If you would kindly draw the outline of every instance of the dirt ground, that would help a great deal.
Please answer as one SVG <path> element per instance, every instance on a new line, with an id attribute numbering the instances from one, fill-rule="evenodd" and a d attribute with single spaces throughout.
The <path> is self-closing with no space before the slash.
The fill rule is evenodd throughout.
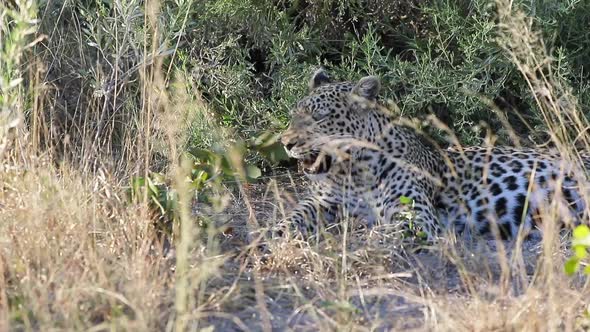
<path id="1" fill-rule="evenodd" d="M 497 241 L 493 239 L 465 239 L 451 234 L 433 246 L 416 245 L 401 238 L 399 230 L 381 226 L 369 229 L 351 227 L 347 234 L 328 234 L 324 240 L 309 244 L 289 239 L 275 239 L 269 253 L 256 250 L 254 230 L 266 227 L 281 218 L 305 192 L 306 179 L 286 173 L 234 191 L 224 211 L 208 216 L 225 227 L 224 235 L 220 237 L 219 253 L 225 257 L 221 273 L 207 282 L 208 300 L 205 323 L 218 331 L 267 330 L 322 331 L 326 330 L 377 331 L 404 330 L 510 330 L 522 325 L 521 318 L 512 317 L 511 310 L 533 300 L 530 296 L 545 296 L 541 282 L 558 271 L 567 253 L 564 239 L 556 239 L 558 251 L 552 252 L 552 257 L 539 264 L 539 258 L 543 256 L 544 248 L 541 236 L 531 236 L 520 245 L 514 241 Z M 468 311 L 491 310 L 474 322 Z M 469 307 L 463 314 L 456 310 Z M 566 278 L 561 271 L 561 275 L 557 279 Z M 578 281 L 578 286 L 588 290 Z"/>

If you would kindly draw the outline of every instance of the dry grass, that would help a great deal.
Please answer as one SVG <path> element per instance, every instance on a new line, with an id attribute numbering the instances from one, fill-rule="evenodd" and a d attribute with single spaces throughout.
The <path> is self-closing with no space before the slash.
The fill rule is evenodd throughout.
<path id="1" fill-rule="evenodd" d="M 215 237 L 215 246 L 193 239 L 183 256 L 173 252 L 166 258 L 154 249 L 147 216 L 140 205 L 127 205 L 107 175 L 90 184 L 71 170 L 65 173 L 40 165 L 33 171 L 7 172 L 2 175 L 2 257 L 4 276 L 2 288 L 10 306 L 5 312 L 13 329 L 45 330 L 51 328 L 74 330 L 86 329 L 163 330 L 168 328 L 195 329 L 211 325 L 223 330 L 261 330 L 265 327 L 322 330 L 416 329 L 421 330 L 537 330 L 574 328 L 581 317 L 589 294 L 587 285 L 563 275 L 563 251 L 557 250 L 545 258 L 542 243 L 526 243 L 523 252 L 512 251 L 506 258 L 494 249 L 495 241 L 485 241 L 468 246 L 451 244 L 416 253 L 406 250 L 394 232 L 378 228 L 367 231 L 353 231 L 345 237 L 338 235 L 315 246 L 287 241 L 265 261 L 245 249 L 246 216 L 232 215 L 235 235 Z M 250 188 L 249 198 L 260 219 L 271 217 L 269 206 L 276 199 L 264 196 L 265 188 Z M 243 198 L 236 198 L 236 211 L 245 209 Z M 179 259 L 184 259 L 184 274 L 180 275 Z"/>
<path id="2" fill-rule="evenodd" d="M 357 230 L 352 222 L 339 234 L 328 233 L 324 241 L 308 243 L 290 239 L 275 243 L 271 254 L 263 257 L 249 240 L 259 228 L 279 221 L 300 189 L 301 180 L 276 178 L 257 185 L 238 184 L 238 190 L 225 192 L 226 209 L 208 217 L 225 228 L 198 228 L 186 182 L 187 166 L 179 156 L 189 100 L 179 89 L 167 95 L 168 73 L 160 70 L 162 64 L 154 60 L 155 66 L 141 66 L 144 107 L 138 121 L 138 137 L 125 136 L 126 151 L 137 151 L 134 157 L 109 161 L 97 151 L 74 146 L 65 161 L 57 162 L 52 149 L 41 149 L 38 144 L 50 126 L 42 116 L 44 96 L 36 93 L 32 116 L 36 125 L 20 123 L 16 137 L 10 137 L 15 123 L 24 114 L 24 87 L 17 88 L 1 107 L 13 110 L 3 123 L 2 140 L 6 145 L 0 176 L 0 330 L 138 330 L 283 330 L 441 330 L 464 331 L 516 330 L 580 330 L 588 327 L 590 288 L 586 279 L 566 277 L 563 270 L 567 241 L 553 228 L 542 241 L 526 241 L 522 246 L 488 240 L 466 242 L 452 235 L 429 249 L 405 242 L 396 229 L 384 227 Z M 530 30 L 529 19 L 509 9 L 512 4 L 499 1 L 499 41 L 528 80 L 559 151 L 574 163 L 578 157 L 571 147 L 588 148 L 584 122 L 566 85 L 551 76 L 551 63 L 540 38 Z M 126 176 L 148 171 L 156 144 L 166 145 L 169 174 L 182 202 L 177 236 L 171 250 L 162 250 L 152 226 L 153 217 L 146 202 L 130 202 L 127 197 Z M 98 133 L 90 122 L 87 128 L 76 128 L 92 141 Z M 102 105 L 90 105 L 98 113 Z M 145 19 L 153 21 L 156 10 Z"/>

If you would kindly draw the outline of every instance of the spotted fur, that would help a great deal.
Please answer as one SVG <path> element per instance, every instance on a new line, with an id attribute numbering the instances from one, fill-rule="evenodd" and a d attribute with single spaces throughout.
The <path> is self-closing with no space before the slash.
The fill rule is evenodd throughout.
<path id="1" fill-rule="evenodd" d="M 404 124 L 403 119 L 392 119 L 390 113 L 376 102 L 380 86 L 379 78 L 371 76 L 363 78 L 355 84 L 350 82 L 330 83 L 325 71 L 317 71 L 310 81 L 310 94 L 298 102 L 293 112 L 291 124 L 281 137 L 290 157 L 300 159 L 311 182 L 310 194 L 293 210 L 287 224 L 295 225 L 304 232 L 315 231 L 319 223 L 333 224 L 343 212 L 372 224 L 397 222 L 400 212 L 411 212 L 417 224 L 422 227 L 430 239 L 434 239 L 442 227 L 483 234 L 498 230 L 501 236 L 514 236 L 521 228 L 527 231 L 533 229 L 538 217 L 553 204 L 557 206 L 562 220 L 568 222 L 582 218 L 585 205 L 578 178 L 585 178 L 557 154 L 546 151 L 529 149 L 476 147 L 443 150 L 437 147 L 411 127 Z M 590 158 L 586 157 L 586 163 L 590 166 Z"/>

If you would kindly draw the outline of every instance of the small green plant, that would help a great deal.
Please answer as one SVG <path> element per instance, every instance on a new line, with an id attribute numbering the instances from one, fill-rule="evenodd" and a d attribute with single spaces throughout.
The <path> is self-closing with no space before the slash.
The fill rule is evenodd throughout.
<path id="1" fill-rule="evenodd" d="M 406 238 L 416 239 L 419 243 L 424 243 L 427 239 L 427 235 L 425 231 L 420 228 L 418 224 L 415 223 L 416 218 L 416 214 L 414 210 L 414 200 L 410 197 L 402 196 L 398 199 L 403 206 L 407 207 L 407 211 L 400 212 L 397 216 L 399 218 L 398 220 L 402 221 L 404 226 L 404 231 L 403 236 Z"/>
<path id="2" fill-rule="evenodd" d="M 580 225 L 575 228 L 573 232 L 572 246 L 573 256 L 566 262 L 564 267 L 566 274 L 571 275 L 582 269 L 583 273 L 590 276 L 590 266 L 588 263 L 588 250 L 590 247 L 590 228 L 586 225 Z"/>
<path id="3" fill-rule="evenodd" d="M 192 162 L 190 176 L 185 180 L 190 183 L 189 187 L 196 203 L 215 204 L 215 198 L 218 192 L 224 187 L 231 187 L 233 180 L 238 179 L 248 182 L 255 182 L 262 174 L 262 170 L 255 164 L 260 158 L 248 158 L 248 156 L 259 155 L 266 163 L 275 164 L 288 158 L 283 146 L 278 140 L 278 135 L 270 133 L 263 133 L 245 142 L 237 142 L 228 149 L 220 151 L 198 148 L 193 148 L 185 153 L 185 157 Z M 164 174 L 152 171 L 147 177 L 141 176 L 131 178 L 129 189 L 130 199 L 136 201 L 147 201 L 155 216 L 158 229 L 178 219 L 178 194 L 172 185 L 172 181 Z M 169 225 L 166 232 L 171 232 Z"/>
<path id="4" fill-rule="evenodd" d="M 130 191 L 131 199 L 139 201 L 143 199 L 147 199 L 152 207 L 158 210 L 162 217 L 167 217 L 172 218 L 172 211 L 174 211 L 177 203 L 176 193 L 168 187 L 164 175 L 154 172 L 146 177 L 135 177 L 130 180 Z M 147 198 L 144 198 L 143 194 L 147 195 Z"/>

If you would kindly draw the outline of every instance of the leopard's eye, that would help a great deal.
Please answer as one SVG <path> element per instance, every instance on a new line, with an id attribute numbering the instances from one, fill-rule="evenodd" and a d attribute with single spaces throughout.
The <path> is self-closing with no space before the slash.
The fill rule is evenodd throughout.
<path id="1" fill-rule="evenodd" d="M 320 120 L 326 117 L 331 114 L 331 110 L 329 108 L 325 107 L 321 108 L 319 108 L 313 111 L 312 116 L 315 120 Z"/>

